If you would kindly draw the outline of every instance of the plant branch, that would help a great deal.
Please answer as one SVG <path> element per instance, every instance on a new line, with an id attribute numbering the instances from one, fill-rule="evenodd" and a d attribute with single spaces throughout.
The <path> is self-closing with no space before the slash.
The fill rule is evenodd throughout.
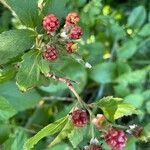
<path id="1" fill-rule="evenodd" d="M 80 104 L 83 105 L 82 102 L 82 100 L 74 88 L 73 83 L 77 83 L 75 81 L 61 77 L 59 77 L 53 74 L 47 74 L 46 77 L 51 78 L 55 80 L 63 82 L 65 85 L 66 83 L 66 85 L 75 96 Z"/>
<path id="2" fill-rule="evenodd" d="M 56 100 L 69 102 L 73 102 L 75 99 L 74 98 L 66 97 L 52 96 L 48 96 L 50 97 L 43 97 L 43 100 L 48 101 Z"/>

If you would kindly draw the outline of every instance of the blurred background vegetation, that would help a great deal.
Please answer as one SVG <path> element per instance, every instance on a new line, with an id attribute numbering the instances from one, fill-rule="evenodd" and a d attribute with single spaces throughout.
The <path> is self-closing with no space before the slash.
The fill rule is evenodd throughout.
<path id="1" fill-rule="evenodd" d="M 65 19 L 66 14 L 69 10 L 78 12 L 81 18 L 80 25 L 83 27 L 84 33 L 83 39 L 79 43 L 78 53 L 84 58 L 84 60 L 92 65 L 92 69 L 87 69 L 84 67 L 84 63 L 69 62 L 65 61 L 54 64 L 54 68 L 57 66 L 61 71 L 57 72 L 62 76 L 66 76 L 80 83 L 76 87 L 82 98 L 88 103 L 98 100 L 104 96 L 111 95 L 125 99 L 126 102 L 131 103 L 144 113 L 140 116 L 134 116 L 134 115 L 117 120 L 117 122 L 124 125 L 134 124 L 139 124 L 145 127 L 150 131 L 150 48 L 150 4 L 149 0 L 78 0 L 55 0 L 54 4 L 56 13 Z M 38 87 L 28 92 L 23 95 L 16 86 L 14 79 L 16 72 L 12 67 L 8 65 L 3 72 L 0 68 L 0 95 L 6 97 L 19 113 L 18 113 L 10 119 L 4 122 L 0 120 L 0 149 L 9 150 L 22 150 L 22 146 L 27 137 L 35 133 L 49 123 L 67 114 L 73 104 L 73 97 L 65 85 L 52 81 L 48 87 Z M 21 28 L 20 21 L 13 17 L 10 11 L 1 4 L 0 5 L 0 34 L 1 32 L 16 28 Z M 146 150 L 150 149 L 150 143 L 138 142 L 132 137 L 130 137 L 126 150 Z M 67 141 L 50 149 L 53 150 L 71 150 L 71 148 Z M 44 139 L 34 148 L 38 150 L 46 149 L 46 145 L 50 141 L 52 137 Z M 79 149 L 83 149 L 83 145 L 87 145 L 87 141 L 82 142 Z"/>

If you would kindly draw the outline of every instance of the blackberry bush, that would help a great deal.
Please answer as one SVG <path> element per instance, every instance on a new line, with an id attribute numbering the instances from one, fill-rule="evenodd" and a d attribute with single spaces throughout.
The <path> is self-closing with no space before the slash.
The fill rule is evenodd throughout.
<path id="1" fill-rule="evenodd" d="M 35 149 L 49 149 L 54 150 L 59 149 L 63 150 L 68 149 L 102 150 L 107 149 L 119 150 L 128 149 L 149 147 L 148 141 L 150 137 L 149 132 L 149 85 L 149 44 L 150 42 L 148 6 L 146 0 L 135 2 L 128 1 L 123 2 L 94 0 L 87 1 L 49 0 L 2 0 L 0 3 L 0 149 L 5 150 L 16 149 L 26 150 Z"/>

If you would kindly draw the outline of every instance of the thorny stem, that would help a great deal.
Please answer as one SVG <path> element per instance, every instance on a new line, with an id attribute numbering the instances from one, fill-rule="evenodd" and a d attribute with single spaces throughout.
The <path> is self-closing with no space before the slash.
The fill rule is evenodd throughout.
<path id="1" fill-rule="evenodd" d="M 56 76 L 57 75 L 51 74 L 47 74 L 46 77 L 48 77 L 58 81 L 60 81 L 66 84 L 67 86 L 70 90 L 75 96 L 77 99 L 80 105 L 86 109 L 89 113 L 90 117 L 90 121 L 92 121 L 92 117 L 93 115 L 87 104 L 82 100 L 76 91 L 72 83 L 77 83 L 75 81 L 68 79 Z M 92 124 L 91 129 L 91 137 L 94 138 L 94 128 Z"/>

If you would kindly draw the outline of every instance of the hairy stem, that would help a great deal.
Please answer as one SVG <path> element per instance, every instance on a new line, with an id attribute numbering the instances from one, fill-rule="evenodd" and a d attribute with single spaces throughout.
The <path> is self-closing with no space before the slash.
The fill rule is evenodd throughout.
<path id="1" fill-rule="evenodd" d="M 83 101 L 82 100 L 76 91 L 73 85 L 73 83 L 77 83 L 75 81 L 61 77 L 59 77 L 53 74 L 47 74 L 46 77 L 48 77 L 58 81 L 60 81 L 67 85 L 67 86 L 70 90 L 75 96 L 80 104 L 83 105 Z"/>

